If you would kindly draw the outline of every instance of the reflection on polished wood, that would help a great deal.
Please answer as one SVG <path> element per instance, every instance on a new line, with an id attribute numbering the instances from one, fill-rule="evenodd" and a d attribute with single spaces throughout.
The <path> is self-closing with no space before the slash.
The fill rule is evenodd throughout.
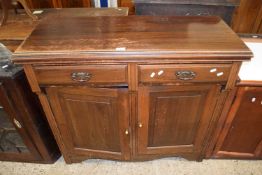
<path id="1" fill-rule="evenodd" d="M 67 53 L 87 52 L 81 56 L 93 56 L 93 58 L 121 58 L 124 56 L 139 60 L 141 57 L 154 58 L 161 56 L 168 58 L 178 59 L 182 57 L 184 59 L 195 59 L 200 61 L 203 53 L 213 59 L 218 59 L 220 57 L 229 57 L 226 59 L 238 59 L 244 55 L 248 59 L 252 55 L 245 45 L 230 29 L 219 17 L 160 17 L 138 16 L 116 17 L 101 17 L 93 18 L 69 17 L 65 19 L 61 15 L 60 17 L 42 21 L 23 45 L 17 50 L 17 54 L 22 53 L 15 61 L 28 61 L 32 58 L 24 55 L 27 53 L 35 58 L 39 55 L 39 59 L 47 59 L 47 57 L 54 57 L 48 52 L 64 57 L 68 57 Z M 124 50 L 119 53 L 119 48 Z M 78 56 L 73 57 L 76 61 Z M 51 59 L 55 62 L 55 57 Z M 96 54 L 92 54 L 92 52 L 97 52 Z M 40 56 L 45 54 L 45 57 Z"/>
<path id="2" fill-rule="evenodd" d="M 62 16 L 67 17 L 74 17 L 79 16 L 77 17 L 96 16 L 124 16 L 128 15 L 128 8 L 105 8 L 101 9 L 93 8 L 72 8 L 68 9 L 39 9 L 44 11 L 36 16 L 40 19 L 36 21 L 32 21 L 27 15 L 24 15 L 24 11 L 19 9 L 19 13 L 15 15 L 14 11 L 9 11 L 8 18 L 8 22 L 7 20 L 6 24 L 1 27 L 0 28 L 0 42 L 7 46 L 11 51 L 15 51 L 18 46 L 27 38 L 38 23 L 45 18 L 50 15 L 54 15 L 54 19 L 56 17 Z"/>

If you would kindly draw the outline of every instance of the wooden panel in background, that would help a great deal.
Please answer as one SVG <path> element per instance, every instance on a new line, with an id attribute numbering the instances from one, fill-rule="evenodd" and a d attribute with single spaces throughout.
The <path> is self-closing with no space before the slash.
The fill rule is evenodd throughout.
<path id="1" fill-rule="evenodd" d="M 91 7 L 91 1 L 89 0 L 26 0 L 28 4 L 29 8 L 35 9 L 40 8 L 60 8 L 77 7 Z"/>
<path id="2" fill-rule="evenodd" d="M 118 0 L 119 7 L 128 7 L 129 9 L 129 15 L 134 15 L 135 13 L 135 9 L 134 2 L 131 0 Z"/>
<path id="3" fill-rule="evenodd" d="M 253 29 L 253 33 L 257 33 L 262 34 L 262 5 L 261 5 L 259 13 L 256 19 L 255 24 Z"/>
<path id="4" fill-rule="evenodd" d="M 262 29 L 258 29 L 261 28 L 262 14 L 262 1 L 260 0 L 241 0 L 241 2 L 239 8 L 236 10 L 234 18 L 233 17 L 232 28 L 233 30 L 238 33 L 259 33 L 259 31 L 262 32 Z"/>
<path id="5" fill-rule="evenodd" d="M 241 0 L 240 6 L 239 7 L 236 11 L 232 22 L 232 27 L 235 32 L 240 33 L 262 33 L 262 23 L 261 25 L 262 17 L 262 1 L 260 0 Z M 91 0 L 27 0 L 29 8 L 59 8 L 80 7 L 91 7 Z M 118 0 L 118 3 L 119 7 L 128 7 L 129 9 L 129 15 L 131 15 L 135 14 L 135 9 L 133 0 Z"/>
<path id="6" fill-rule="evenodd" d="M 29 8 L 33 9 L 42 8 L 67 8 L 84 7 L 92 7 L 92 5 L 91 0 L 26 0 L 28 4 Z M 135 14 L 135 9 L 134 4 L 132 0 L 118 0 L 118 6 L 121 7 L 128 7 L 129 9 L 129 15 L 131 15 Z"/>
<path id="7" fill-rule="evenodd" d="M 29 8 L 33 9 L 42 8 L 53 8 L 54 6 L 54 2 L 52 2 L 57 0 L 26 0 L 27 3 Z"/>
<path id="8" fill-rule="evenodd" d="M 60 1 L 62 6 L 61 6 L 62 8 L 75 7 L 91 7 L 91 3 L 90 0 L 57 0 L 55 1 Z"/>
<path id="9" fill-rule="evenodd" d="M 240 87 L 236 95 L 236 99 L 232 106 L 223 129 L 218 140 L 214 153 L 214 157 L 219 158 L 253 158 L 251 159 L 261 158 L 262 146 L 262 127 L 261 129 L 262 120 L 261 116 L 262 112 L 261 104 L 262 94 L 262 87 Z"/>

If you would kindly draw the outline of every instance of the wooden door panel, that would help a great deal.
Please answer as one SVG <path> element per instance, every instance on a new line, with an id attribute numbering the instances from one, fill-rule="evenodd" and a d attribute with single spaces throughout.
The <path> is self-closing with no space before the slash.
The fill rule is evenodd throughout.
<path id="1" fill-rule="evenodd" d="M 228 119 L 227 119 L 225 127 L 222 132 L 216 147 L 215 152 L 216 156 L 221 157 L 242 157 L 244 158 L 259 157 L 262 149 L 262 110 L 261 106 L 262 98 L 262 88 L 253 87 L 241 87 L 238 91 L 236 99 L 229 113 Z"/>
<path id="2" fill-rule="evenodd" d="M 148 146 L 153 147 L 163 146 L 182 145 L 189 145 L 193 144 L 193 140 L 196 132 L 197 127 L 197 123 L 199 123 L 201 110 L 197 108 L 201 103 L 203 106 L 204 99 L 205 95 L 202 96 L 196 92 L 189 93 L 187 92 L 174 92 L 171 96 L 170 92 L 166 92 L 160 93 L 156 92 L 151 94 L 150 108 L 149 129 L 149 139 Z M 186 106 L 191 110 L 186 110 L 182 107 Z"/>
<path id="3" fill-rule="evenodd" d="M 90 95 L 85 96 L 77 95 L 73 96 L 66 94 L 60 99 L 60 103 L 65 106 L 64 111 L 68 115 L 66 119 L 68 124 L 70 124 L 71 131 L 73 132 L 73 142 L 75 148 L 83 148 L 97 150 L 108 150 L 114 152 L 120 152 L 119 132 L 117 124 L 118 124 L 118 116 L 116 113 L 116 99 L 114 98 L 111 99 L 107 97 L 97 97 Z M 111 142 L 111 145 L 107 144 Z"/>
<path id="4" fill-rule="evenodd" d="M 108 155 L 110 158 L 114 157 L 120 159 L 126 159 L 129 155 L 129 136 L 124 133 L 129 127 L 128 102 L 127 103 L 128 95 L 127 90 L 123 89 L 103 89 L 96 88 L 96 89 L 84 87 L 73 87 L 75 88 L 65 87 L 56 88 L 49 87 L 47 91 L 56 119 L 59 124 L 63 139 L 71 153 L 78 155 L 91 155 L 99 157 Z"/>
<path id="5" fill-rule="evenodd" d="M 141 154 L 164 154 L 186 152 L 201 152 L 201 144 L 203 143 L 209 122 L 212 117 L 212 112 L 216 102 L 216 98 L 219 91 L 219 86 L 208 86 L 173 86 L 139 87 L 139 106 L 142 106 L 142 110 L 139 110 L 139 114 L 138 123 L 143 125 L 138 130 L 138 152 Z"/>

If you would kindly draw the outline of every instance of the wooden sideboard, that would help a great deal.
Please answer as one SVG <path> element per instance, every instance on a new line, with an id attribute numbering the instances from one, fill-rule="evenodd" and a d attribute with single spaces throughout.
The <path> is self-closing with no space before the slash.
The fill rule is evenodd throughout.
<path id="1" fill-rule="evenodd" d="M 62 20 L 62 16 L 51 20 L 47 18 L 40 23 L 15 53 L 13 59 L 15 63 L 23 65 L 32 90 L 38 95 L 50 125 L 65 159 L 67 163 L 78 162 L 90 158 L 99 158 L 123 160 L 145 160 L 169 156 L 179 156 L 192 160 L 201 160 L 205 155 L 207 146 L 219 119 L 225 102 L 236 83 L 238 71 L 243 60 L 250 60 L 252 53 L 231 29 L 218 17 L 144 17 L 140 16 L 118 17 L 101 17 L 91 18 L 69 17 Z"/>

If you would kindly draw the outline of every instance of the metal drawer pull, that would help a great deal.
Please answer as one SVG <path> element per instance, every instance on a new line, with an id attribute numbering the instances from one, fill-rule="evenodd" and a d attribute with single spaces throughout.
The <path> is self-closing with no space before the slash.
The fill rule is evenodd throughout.
<path id="1" fill-rule="evenodd" d="M 92 74 L 85 72 L 73 72 L 71 75 L 72 80 L 75 81 L 82 82 L 89 81 L 91 79 L 92 75 Z"/>
<path id="2" fill-rule="evenodd" d="M 16 128 L 20 128 L 21 130 L 22 126 L 19 121 L 14 118 L 13 120 L 14 124 L 18 127 Z"/>
<path id="3" fill-rule="evenodd" d="M 196 73 L 192 71 L 180 71 L 176 72 L 176 75 L 178 79 L 183 80 L 191 80 L 195 78 L 196 77 Z"/>

